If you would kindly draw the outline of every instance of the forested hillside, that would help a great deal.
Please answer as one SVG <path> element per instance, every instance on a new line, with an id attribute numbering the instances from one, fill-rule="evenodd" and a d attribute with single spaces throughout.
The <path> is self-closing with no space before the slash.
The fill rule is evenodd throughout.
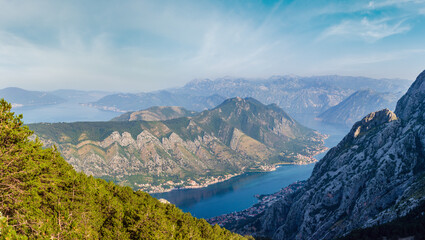
<path id="1" fill-rule="evenodd" d="M 197 219 L 170 204 L 164 204 L 140 191 L 135 192 L 128 187 L 122 187 L 106 181 L 89 177 L 82 173 L 77 173 L 60 155 L 55 149 L 44 149 L 39 141 L 31 141 L 27 138 L 33 133 L 21 122 L 22 116 L 15 116 L 11 109 L 11 105 L 2 99 L 0 99 L 0 211 L 4 217 L 0 216 L 0 239 L 15 239 L 17 234 L 23 238 L 36 239 L 245 239 L 217 226 L 212 227 L 204 220 Z"/>

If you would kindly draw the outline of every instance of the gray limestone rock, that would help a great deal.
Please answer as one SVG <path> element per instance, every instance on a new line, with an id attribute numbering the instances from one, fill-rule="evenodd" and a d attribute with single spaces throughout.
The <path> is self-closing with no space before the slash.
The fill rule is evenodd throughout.
<path id="1" fill-rule="evenodd" d="M 425 127 L 424 123 L 425 107 L 425 70 L 419 76 L 404 96 L 398 102 L 395 113 L 386 109 L 372 113 L 356 123 L 344 139 L 335 147 L 330 150 L 324 158 L 317 163 L 305 187 L 286 198 L 272 205 L 264 214 L 248 223 L 237 232 L 269 237 L 273 239 L 330 239 L 347 234 L 352 230 L 390 221 L 399 216 L 403 216 L 425 199 Z"/>

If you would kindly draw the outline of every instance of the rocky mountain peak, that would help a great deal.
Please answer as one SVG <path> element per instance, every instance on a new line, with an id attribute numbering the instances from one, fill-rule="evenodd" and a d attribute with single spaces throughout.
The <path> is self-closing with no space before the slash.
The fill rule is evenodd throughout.
<path id="1" fill-rule="evenodd" d="M 360 135 L 361 135 L 376 127 L 381 125 L 398 119 L 395 113 L 394 113 L 388 109 L 384 109 L 379 111 L 370 113 L 361 120 L 356 123 L 351 130 L 349 136 L 356 138 Z"/>
<path id="2" fill-rule="evenodd" d="M 425 92 L 425 70 L 420 74 L 419 74 L 415 81 L 411 86 L 408 91 L 407 94 L 414 94 L 420 92 Z"/>
<path id="3" fill-rule="evenodd" d="M 425 113 L 424 103 L 425 97 L 425 71 L 423 71 L 417 78 L 411 86 L 405 95 L 398 101 L 397 106 L 395 112 L 398 117 L 404 121 L 406 121 L 411 118 L 416 118 L 424 113 Z"/>
<path id="4" fill-rule="evenodd" d="M 214 109 L 220 109 L 225 112 L 228 112 L 228 114 L 237 112 L 239 113 L 245 111 L 252 110 L 256 108 L 263 109 L 267 108 L 267 107 L 257 100 L 249 97 L 245 98 L 238 97 L 234 97 L 226 100 L 221 104 Z"/>

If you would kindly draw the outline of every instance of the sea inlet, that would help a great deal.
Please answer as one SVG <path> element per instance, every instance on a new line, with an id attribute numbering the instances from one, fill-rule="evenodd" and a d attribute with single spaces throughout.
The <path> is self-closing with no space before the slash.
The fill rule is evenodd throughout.
<path id="1" fill-rule="evenodd" d="M 274 172 L 252 173 L 247 173 L 233 178 L 224 182 L 221 182 L 204 188 L 175 190 L 171 192 L 152 194 L 152 196 L 158 198 L 163 198 L 174 204 L 185 212 L 189 212 L 194 216 L 200 218 L 209 218 L 232 212 L 239 211 L 247 209 L 259 201 L 254 195 L 270 194 L 274 193 L 287 186 L 297 181 L 305 180 L 311 176 L 315 163 L 306 165 L 280 165 Z M 318 130 L 322 133 L 329 135 L 328 139 L 325 140 L 325 145 L 330 148 L 336 145 L 344 136 L 348 131 L 347 127 L 342 126 L 328 125 L 317 122 L 310 122 L 307 126 Z M 316 155 L 316 159 L 320 160 L 326 153 Z"/>

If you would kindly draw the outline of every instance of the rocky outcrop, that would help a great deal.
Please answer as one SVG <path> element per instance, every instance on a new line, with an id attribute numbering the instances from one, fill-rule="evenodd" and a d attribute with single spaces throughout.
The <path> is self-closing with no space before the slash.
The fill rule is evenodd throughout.
<path id="1" fill-rule="evenodd" d="M 425 126 L 423 121 L 425 113 L 425 71 L 418 77 L 406 94 L 399 101 L 394 114 L 387 109 L 370 114 L 355 124 L 347 136 L 335 147 L 330 150 L 323 159 L 318 162 L 304 188 L 275 203 L 260 216 L 252 220 L 242 228 L 238 229 L 238 232 L 270 237 L 274 239 L 333 239 L 348 233 L 352 230 L 390 221 L 398 216 L 405 215 L 413 208 L 425 200 Z"/>
<path id="2" fill-rule="evenodd" d="M 425 94 L 424 95 L 425 89 L 425 71 L 419 75 L 417 79 L 412 85 L 404 96 L 398 101 L 397 106 L 395 112 L 402 120 L 406 121 L 418 119 L 423 119 L 424 117 L 419 115 L 424 113 L 423 108 L 425 104 L 424 102 Z"/>
<path id="3" fill-rule="evenodd" d="M 384 110 L 373 112 L 364 117 L 362 120 L 354 124 L 345 141 L 348 141 L 348 139 L 354 139 L 361 136 L 365 134 L 371 130 L 386 123 L 397 120 L 397 116 L 391 111 L 387 109 L 384 109 Z"/>

